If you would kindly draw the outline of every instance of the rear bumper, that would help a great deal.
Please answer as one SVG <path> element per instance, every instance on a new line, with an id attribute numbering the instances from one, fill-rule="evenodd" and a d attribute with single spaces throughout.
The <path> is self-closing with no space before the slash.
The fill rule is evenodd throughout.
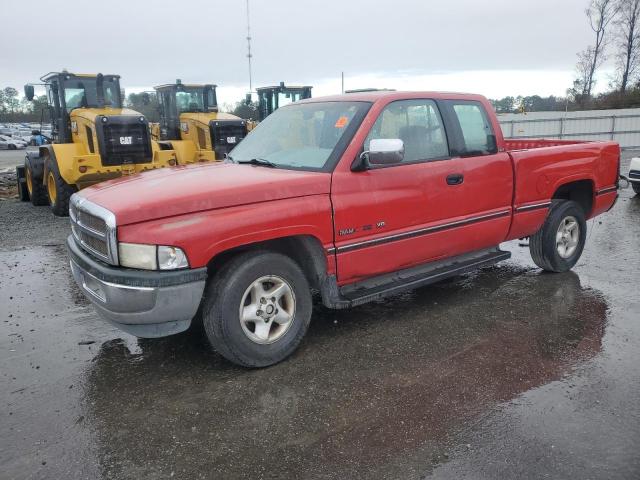
<path id="1" fill-rule="evenodd" d="M 150 338 L 171 335 L 187 329 L 196 313 L 203 295 L 207 275 L 206 268 L 163 272 L 135 270 L 112 267 L 93 259 L 78 247 L 73 237 L 69 236 L 67 240 L 71 269 L 75 280 L 85 296 L 91 301 L 99 315 L 119 328 L 135 336 Z"/>

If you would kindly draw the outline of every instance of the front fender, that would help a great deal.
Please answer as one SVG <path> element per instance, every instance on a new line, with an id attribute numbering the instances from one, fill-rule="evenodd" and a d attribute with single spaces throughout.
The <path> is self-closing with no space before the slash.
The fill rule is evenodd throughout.
<path id="1" fill-rule="evenodd" d="M 182 248 L 187 255 L 191 268 L 198 268 L 206 265 L 220 253 L 243 246 L 294 236 L 307 236 L 316 238 L 325 251 L 333 246 L 333 231 L 331 205 L 327 194 L 279 200 L 199 212 L 118 227 L 118 240 L 123 242 L 169 245 Z"/>

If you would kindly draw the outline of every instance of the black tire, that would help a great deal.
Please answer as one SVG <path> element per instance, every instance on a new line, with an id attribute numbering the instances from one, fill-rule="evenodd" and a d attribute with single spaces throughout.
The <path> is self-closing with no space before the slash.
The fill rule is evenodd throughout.
<path id="1" fill-rule="evenodd" d="M 581 255 L 585 245 L 587 229 L 585 215 L 580 205 L 573 201 L 560 200 L 554 201 L 543 225 L 537 233 L 530 237 L 529 247 L 532 258 L 535 264 L 544 270 L 552 272 L 564 272 L 570 270 L 577 262 Z M 556 237 L 560 224 L 566 217 L 574 217 L 577 221 L 579 229 L 578 243 L 574 252 L 568 258 L 563 258 L 558 251 Z"/>
<path id="2" fill-rule="evenodd" d="M 27 186 L 27 191 L 29 198 L 34 206 L 42 206 L 48 204 L 48 200 L 46 188 L 43 183 L 42 177 L 34 175 L 27 160 L 25 160 L 25 182 Z"/>
<path id="3" fill-rule="evenodd" d="M 26 171 L 25 166 L 16 166 L 16 176 L 18 192 L 19 199 L 21 202 L 25 202 L 29 201 L 29 194 L 28 187 L 26 181 Z"/>
<path id="4" fill-rule="evenodd" d="M 312 308 L 311 292 L 306 278 L 299 266 L 290 258 L 282 254 L 265 251 L 255 251 L 241 254 L 227 263 L 207 285 L 202 310 L 202 318 L 206 335 L 213 348 L 231 362 L 244 367 L 266 367 L 282 361 L 294 352 L 299 345 L 309 326 Z M 252 341 L 244 331 L 240 321 L 239 309 L 245 292 L 253 282 L 264 276 L 276 275 L 286 281 L 291 288 L 295 297 L 295 312 L 290 326 L 280 338 L 269 344 L 259 344 Z"/>
<path id="5" fill-rule="evenodd" d="M 631 183 L 631 184 L 634 191 L 637 195 L 640 195 L 640 182 L 635 182 Z"/>
<path id="6" fill-rule="evenodd" d="M 54 215 L 62 217 L 69 215 L 69 204 L 70 198 L 77 190 L 74 186 L 69 184 L 61 177 L 57 163 L 54 159 L 49 158 L 46 183 L 47 187 L 47 192 L 50 206 Z M 55 195 L 53 190 L 55 187 Z"/>
<path id="7" fill-rule="evenodd" d="M 16 146 L 12 144 L 8 144 L 8 150 L 16 150 L 17 148 Z"/>

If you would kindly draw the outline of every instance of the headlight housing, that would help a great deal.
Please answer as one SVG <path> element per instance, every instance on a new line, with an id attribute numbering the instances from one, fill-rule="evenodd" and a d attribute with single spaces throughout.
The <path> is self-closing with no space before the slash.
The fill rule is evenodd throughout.
<path id="1" fill-rule="evenodd" d="M 160 246 L 144 244 L 135 244 L 122 242 L 118 244 L 119 262 L 121 266 L 130 268 L 150 270 L 172 270 L 186 268 L 190 267 L 186 256 L 180 248 L 171 246 Z"/>

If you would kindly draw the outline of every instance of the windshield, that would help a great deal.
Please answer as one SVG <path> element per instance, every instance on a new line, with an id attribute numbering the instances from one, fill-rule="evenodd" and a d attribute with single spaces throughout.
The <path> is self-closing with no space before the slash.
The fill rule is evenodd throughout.
<path id="1" fill-rule="evenodd" d="M 176 92 L 176 102 L 178 113 L 187 112 L 205 112 L 204 101 L 204 94 L 203 89 L 190 89 L 186 88 Z"/>
<path id="2" fill-rule="evenodd" d="M 85 78 L 77 77 L 71 77 L 63 81 L 64 94 L 67 113 L 76 108 L 98 107 L 97 94 L 97 81 L 95 77 L 89 77 Z M 119 108 L 121 107 L 120 98 L 119 85 L 117 81 L 106 79 L 103 80 L 104 98 L 104 105 Z"/>
<path id="3" fill-rule="evenodd" d="M 316 102 L 318 103 L 295 104 L 279 109 L 258 125 L 230 154 L 233 160 L 239 162 L 261 159 L 273 163 L 276 167 L 318 170 L 324 169 L 332 153 L 353 122 L 359 122 L 370 104 L 363 102 Z"/>

